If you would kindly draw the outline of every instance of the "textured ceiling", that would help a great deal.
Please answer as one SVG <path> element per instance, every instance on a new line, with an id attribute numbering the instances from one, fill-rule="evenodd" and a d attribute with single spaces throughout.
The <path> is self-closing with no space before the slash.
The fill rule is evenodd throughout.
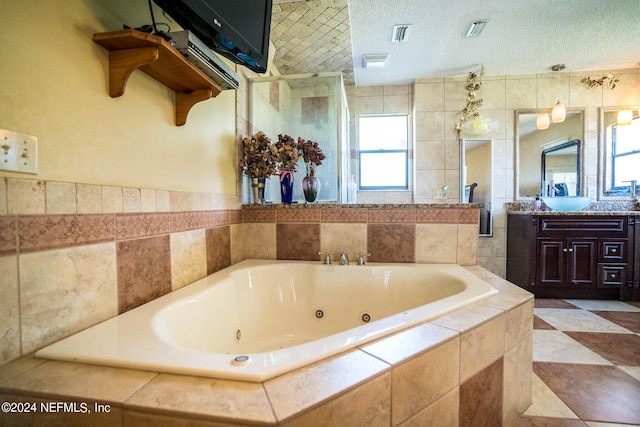
<path id="1" fill-rule="evenodd" d="M 347 83 L 362 85 L 377 85 L 411 83 L 417 78 L 461 76 L 484 65 L 487 75 L 547 73 L 553 64 L 566 63 L 565 72 L 635 68 L 640 63 L 640 0 L 480 0 L 473 2 L 466 0 L 323 0 L 295 1 L 274 0 L 271 37 L 275 48 L 274 63 L 283 74 L 329 71 L 342 71 Z M 386 53 L 390 56 L 384 69 L 366 69 L 361 66 L 362 54 Z M 392 27 L 398 24 L 411 24 L 407 42 L 391 43 Z M 478 38 L 464 38 L 468 25 L 475 20 L 489 20 L 483 32 Z"/>
<path id="2" fill-rule="evenodd" d="M 274 0 L 271 27 L 271 39 L 276 50 L 273 62 L 282 74 L 292 74 L 331 71 L 342 71 L 344 80 L 348 84 L 354 84 L 349 16 L 347 0 L 327 0 L 291 1 Z"/>

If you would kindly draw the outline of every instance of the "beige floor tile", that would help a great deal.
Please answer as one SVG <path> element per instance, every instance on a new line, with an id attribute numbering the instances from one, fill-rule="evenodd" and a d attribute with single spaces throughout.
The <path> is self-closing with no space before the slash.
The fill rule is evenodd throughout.
<path id="1" fill-rule="evenodd" d="M 544 383 L 537 375 L 533 374 L 533 403 L 527 410 L 524 415 L 531 416 L 539 416 L 576 419 L 578 418 Z"/>
<path id="2" fill-rule="evenodd" d="M 576 363 L 606 365 L 611 365 L 611 363 L 575 340 L 566 335 L 560 331 L 550 330 L 533 330 L 533 337 L 534 347 L 533 354 L 533 362 L 540 362 Z"/>

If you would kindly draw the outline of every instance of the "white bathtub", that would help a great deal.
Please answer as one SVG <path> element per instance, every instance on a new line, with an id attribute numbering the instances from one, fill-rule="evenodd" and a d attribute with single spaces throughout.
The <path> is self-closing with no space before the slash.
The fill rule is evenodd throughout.
<path id="1" fill-rule="evenodd" d="M 408 264 L 326 265 L 316 262 L 247 260 L 202 279 L 192 284 L 46 347 L 35 353 L 37 357 L 83 362 L 164 372 L 249 381 L 262 381 L 438 316 L 493 294 L 497 291 L 461 267 L 453 264 Z"/>

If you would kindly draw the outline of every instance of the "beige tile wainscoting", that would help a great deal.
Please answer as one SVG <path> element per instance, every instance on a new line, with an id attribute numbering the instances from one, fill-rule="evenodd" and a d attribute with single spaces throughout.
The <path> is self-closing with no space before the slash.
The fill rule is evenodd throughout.
<path id="1" fill-rule="evenodd" d="M 426 418 L 445 424 L 472 419 L 475 425 L 510 425 L 531 403 L 532 295 L 477 266 L 478 207 L 474 205 L 348 205 L 238 206 L 236 197 L 4 178 L 0 182 L 0 331 L 2 337 L 0 389 L 4 401 L 41 402 L 80 402 L 109 405 L 110 413 L 0 414 L 4 426 L 34 422 L 104 423 L 110 425 L 139 425 L 152 420 L 169 419 L 210 426 L 237 425 L 306 425 L 310 422 L 331 425 L 347 420 L 368 425 L 422 425 Z M 30 357 L 35 350 L 193 282 L 213 272 L 248 258 L 318 260 L 318 251 L 330 251 L 336 260 L 344 250 L 355 263 L 359 252 L 369 251 L 371 262 L 437 262 L 462 264 L 500 290 L 499 294 L 451 314 L 260 384 L 42 360 Z"/>

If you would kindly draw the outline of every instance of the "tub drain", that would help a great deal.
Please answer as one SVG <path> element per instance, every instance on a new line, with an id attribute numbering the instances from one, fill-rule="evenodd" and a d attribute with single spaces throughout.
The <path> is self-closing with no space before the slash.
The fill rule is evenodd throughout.
<path id="1" fill-rule="evenodd" d="M 316 309 L 315 312 L 315 317 L 318 319 L 322 319 L 324 316 L 324 311 L 321 309 Z"/>
<path id="2" fill-rule="evenodd" d="M 364 323 L 368 323 L 371 319 L 371 317 L 369 313 L 363 313 L 361 316 L 361 321 Z"/>

